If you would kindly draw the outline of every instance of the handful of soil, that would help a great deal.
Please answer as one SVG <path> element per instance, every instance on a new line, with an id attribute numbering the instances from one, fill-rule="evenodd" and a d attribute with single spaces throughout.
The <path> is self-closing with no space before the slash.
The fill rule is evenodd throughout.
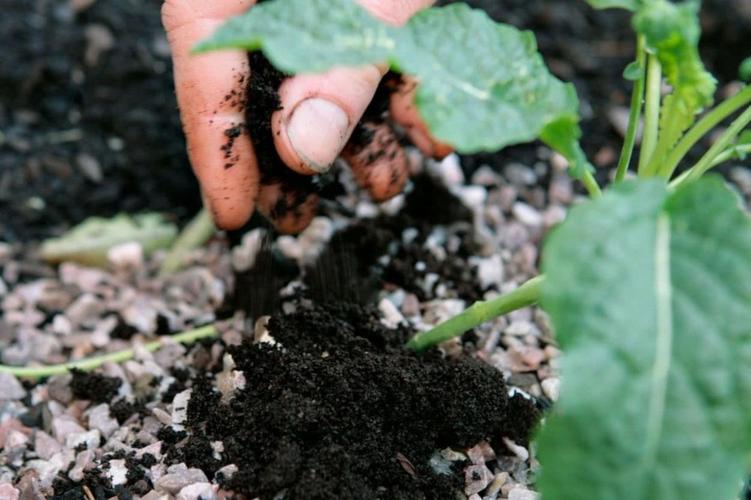
<path id="1" fill-rule="evenodd" d="M 500 371 L 471 358 L 456 360 L 445 359 L 436 351 L 419 356 L 402 348 L 411 333 L 405 328 L 390 330 L 383 326 L 374 313 L 356 306 L 340 305 L 318 308 L 272 319 L 267 327 L 276 345 L 246 343 L 228 350 L 247 383 L 225 404 L 211 375 L 194 380 L 186 427 L 188 438 L 170 451 L 174 457 L 204 470 L 210 477 L 223 465 L 234 464 L 239 469 L 223 483 L 226 488 L 251 498 L 324 499 L 454 499 L 463 486 L 462 462 L 454 462 L 451 473 L 435 471 L 429 460 L 441 448 L 468 448 L 483 440 L 498 443 L 502 435 L 524 443 L 539 414 L 531 401 L 519 395 L 510 399 Z M 216 458 L 217 441 L 222 442 L 220 459 Z"/>

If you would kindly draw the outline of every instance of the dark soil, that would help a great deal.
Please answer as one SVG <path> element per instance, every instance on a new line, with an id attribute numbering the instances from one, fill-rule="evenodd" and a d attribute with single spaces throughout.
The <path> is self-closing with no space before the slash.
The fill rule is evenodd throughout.
<path id="1" fill-rule="evenodd" d="M 99 403 L 110 402 L 117 393 L 121 384 L 120 378 L 108 377 L 100 374 L 84 372 L 80 370 L 74 369 L 71 372 L 73 377 L 70 385 L 73 395 L 78 399 L 89 400 L 93 403 Z"/>
<path id="2" fill-rule="evenodd" d="M 486 439 L 497 444 L 503 435 L 525 443 L 539 415 L 532 402 L 518 395 L 509 401 L 501 372 L 475 359 L 447 360 L 434 351 L 420 357 L 401 348 L 411 332 L 405 329 L 389 330 L 382 326 L 376 315 L 357 307 L 339 306 L 304 311 L 270 320 L 269 331 L 279 345 L 248 344 L 228 349 L 248 383 L 227 403 L 222 403 L 209 374 L 195 379 L 188 409 L 188 438 L 169 452 L 176 458 L 204 470 L 210 476 L 223 465 L 234 463 L 240 470 L 225 482 L 225 487 L 253 498 L 271 499 L 285 491 L 285 498 L 306 499 L 446 499 L 462 488 L 463 480 L 459 475 L 439 475 L 428 465 L 432 454 L 445 447 L 466 448 Z M 212 457 L 210 442 L 221 441 L 225 449 L 220 461 Z"/>

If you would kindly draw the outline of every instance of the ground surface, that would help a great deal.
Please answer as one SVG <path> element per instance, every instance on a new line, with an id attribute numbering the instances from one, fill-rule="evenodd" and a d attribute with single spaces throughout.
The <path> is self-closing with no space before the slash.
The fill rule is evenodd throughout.
<path id="1" fill-rule="evenodd" d="M 536 274 L 540 241 L 576 199 L 576 188 L 557 159 L 538 145 L 515 147 L 501 153 L 431 162 L 411 153 L 414 176 L 408 195 L 378 206 L 357 190 L 346 169 L 337 167 L 319 217 L 299 237 L 279 237 L 260 229 L 218 238 L 195 254 L 188 269 L 164 279 L 155 276 L 162 254 L 146 258 L 126 253 L 105 272 L 67 264 L 54 268 L 35 260 L 31 241 L 59 231 L 89 215 L 155 209 L 183 221 L 199 207 L 196 187 L 187 164 L 173 96 L 168 54 L 158 18 L 159 0 L 88 1 L 0 0 L 0 37 L 7 57 L 0 58 L 0 361 L 14 365 L 51 364 L 124 348 L 131 344 L 215 322 L 221 338 L 186 348 L 170 344 L 153 355 L 138 348 L 134 361 L 104 366 L 96 375 L 66 374 L 35 384 L 0 374 L 0 498 L 51 496 L 65 499 L 171 495 L 180 499 L 225 497 L 237 492 L 269 499 L 282 492 L 293 498 L 377 498 L 411 498 L 532 499 L 537 461 L 526 441 L 537 412 L 558 398 L 558 351 L 544 315 L 531 307 L 477 328 L 422 361 L 398 348 L 407 335 L 449 318 L 472 301 L 505 292 Z M 619 75 L 632 54 L 627 21 L 618 13 L 595 13 L 575 0 L 474 0 L 498 19 L 535 30 L 542 50 L 554 73 L 577 84 L 584 115 L 585 147 L 605 179 L 616 158 L 627 90 Z M 731 81 L 750 41 L 751 8 L 746 0 L 707 0 L 703 19 L 707 30 L 703 50 L 724 84 Z M 284 349 L 254 342 L 257 317 L 273 313 L 268 332 Z M 751 175 L 735 164 L 726 170 L 742 194 L 751 195 Z"/>

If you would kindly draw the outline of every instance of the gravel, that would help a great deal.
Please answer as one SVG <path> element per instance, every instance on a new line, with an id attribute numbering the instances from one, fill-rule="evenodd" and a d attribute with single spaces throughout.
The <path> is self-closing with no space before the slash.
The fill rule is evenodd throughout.
<path id="1" fill-rule="evenodd" d="M 252 334 L 254 318 L 231 312 L 219 321 L 217 311 L 233 292 L 234 272 L 251 270 L 261 249 L 270 249 L 305 267 L 315 260 L 337 230 L 353 222 L 350 214 L 371 218 L 394 212 L 405 200 L 377 206 L 343 180 L 346 191 L 300 235 L 273 238 L 264 230 L 251 230 L 233 250 L 222 236 L 194 255 L 189 268 L 164 279 L 157 276 L 163 253 L 145 259 L 138 245 L 124 244 L 110 251 L 110 269 L 91 269 L 68 263 L 52 268 L 32 259 L 29 250 L 0 243 L 0 350 L 4 364 L 40 366 L 135 347 L 136 358 L 120 365 L 106 364 L 96 372 L 120 383 L 112 400 L 76 399 L 69 374 L 52 377 L 43 383 L 25 385 L 12 375 L 0 373 L 0 462 L 14 467 L 0 466 L 0 499 L 44 497 L 69 488 L 105 484 L 102 495 L 116 496 L 125 487 L 136 499 L 209 499 L 225 497 L 217 478 L 232 476 L 236 469 L 229 465 L 210 477 L 200 469 L 187 467 L 181 457 L 165 452 L 165 440 L 179 440 L 191 391 L 183 383 L 194 368 L 210 368 L 219 373 L 217 389 L 227 398 L 245 382 L 219 343 L 185 347 L 168 343 L 154 354 L 144 351 L 142 344 L 159 336 L 215 322 L 226 345 Z M 486 166 L 476 170 L 467 183 L 457 155 L 451 155 L 441 162 L 426 161 L 426 170 L 434 174 L 473 211 L 472 223 L 461 227 L 437 226 L 424 243 L 424 250 L 442 267 L 459 245 L 461 231 L 469 231 L 479 250 L 468 258 L 469 278 L 487 300 L 516 287 L 537 273 L 538 244 L 549 229 L 562 220 L 574 196 L 571 180 L 554 165 L 509 164 L 500 174 Z M 559 355 L 544 314 L 532 307 L 477 327 L 469 337 L 450 341 L 441 346 L 448 355 L 475 355 L 501 370 L 509 384 L 544 404 L 557 400 L 561 384 L 557 372 Z M 528 447 L 509 441 L 502 443 L 480 443 L 467 450 L 442 450 L 442 461 L 469 460 L 464 470 L 466 496 L 475 500 L 533 500 L 538 496 L 531 490 L 537 465 Z M 376 302 L 386 324 L 392 327 L 405 322 L 422 331 L 462 311 L 469 304 L 456 293 L 459 284 L 428 268 L 418 284 L 426 296 L 422 301 L 418 292 L 387 284 Z M 406 245 L 419 241 L 417 229 L 409 228 L 401 236 Z M 294 308 L 296 283 L 288 287 L 285 308 Z M 542 172 L 551 172 L 547 188 L 537 184 Z M 221 443 L 212 443 L 213 453 L 221 453 Z M 29 267 L 39 270 L 33 275 L 20 270 Z M 96 175 L 87 160 L 89 175 Z M 165 425 L 175 435 L 164 434 Z M 429 264 L 416 261 L 416 268 Z"/>

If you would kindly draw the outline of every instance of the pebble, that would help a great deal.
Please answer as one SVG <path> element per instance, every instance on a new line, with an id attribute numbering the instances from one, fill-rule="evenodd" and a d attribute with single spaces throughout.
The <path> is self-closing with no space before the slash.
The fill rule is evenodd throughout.
<path id="1" fill-rule="evenodd" d="M 540 495 L 522 486 L 517 486 L 509 491 L 508 496 L 508 500 L 540 500 Z"/>
<path id="2" fill-rule="evenodd" d="M 98 183 L 103 180 L 103 176 L 100 164 L 96 158 L 86 153 L 81 153 L 76 156 L 76 162 L 82 174 L 91 181 Z"/>
<path id="3" fill-rule="evenodd" d="M 512 212 L 515 218 L 522 223 L 527 226 L 535 228 L 542 226 L 543 222 L 543 218 L 539 211 L 528 204 L 523 202 L 515 202 L 512 207 Z"/>
<path id="4" fill-rule="evenodd" d="M 26 391 L 18 380 L 14 375 L 0 371 L 0 400 L 18 400 L 24 398 L 26 395 Z"/>
<path id="5" fill-rule="evenodd" d="M 503 471 L 497 473 L 491 483 L 488 487 L 486 491 L 486 498 L 496 498 L 502 487 L 508 480 L 509 476 L 508 472 Z"/>
<path id="6" fill-rule="evenodd" d="M 534 171 L 529 167 L 519 163 L 510 163 L 505 167 L 503 172 L 506 178 L 513 184 L 527 186 L 535 184 L 537 181 L 537 177 Z"/>
<path id="7" fill-rule="evenodd" d="M 67 435 L 65 442 L 68 448 L 75 449 L 81 446 L 85 445 L 86 449 L 93 449 L 99 447 L 101 440 L 101 433 L 98 429 L 94 429 L 86 432 L 71 433 Z"/>
<path id="8" fill-rule="evenodd" d="M 504 437 L 502 439 L 507 448 L 522 461 L 527 461 L 529 458 L 529 451 L 524 447 L 517 444 L 512 440 L 508 438 Z"/>
<path id="9" fill-rule="evenodd" d="M 394 303 L 386 298 L 379 301 L 378 308 L 383 316 L 382 321 L 383 324 L 390 328 L 395 328 L 405 320 L 399 310 L 394 304 Z"/>
<path id="10" fill-rule="evenodd" d="M 75 458 L 75 464 L 68 473 L 68 477 L 72 480 L 77 482 L 82 480 L 84 476 L 84 472 L 90 468 L 95 457 L 95 451 L 91 449 L 87 449 L 78 453 Z"/>
<path id="11" fill-rule="evenodd" d="M 20 491 L 13 486 L 12 484 L 8 483 L 2 483 L 0 486 L 0 499 L 7 500 L 18 500 L 20 495 Z"/>
<path id="12" fill-rule="evenodd" d="M 455 190 L 455 193 L 466 206 L 473 209 L 480 210 L 482 209 L 488 196 L 486 188 L 479 186 L 465 186 Z"/>
<path id="13" fill-rule="evenodd" d="M 494 186 L 500 184 L 501 180 L 500 176 L 488 165 L 482 165 L 474 172 L 471 178 L 471 183 L 475 185 L 490 186 Z"/>
<path id="14" fill-rule="evenodd" d="M 559 378 L 555 377 L 551 377 L 546 379 L 541 382 L 541 387 L 543 392 L 548 398 L 554 402 L 558 400 L 560 393 L 560 388 L 561 382 Z"/>
<path id="15" fill-rule="evenodd" d="M 91 408 L 87 411 L 89 427 L 100 431 L 104 438 L 109 438 L 120 426 L 116 419 L 112 418 L 110 414 L 109 404 L 104 403 Z"/>
<path id="16" fill-rule="evenodd" d="M 480 492 L 486 488 L 494 478 L 494 474 L 483 464 L 479 465 L 474 465 L 468 466 L 465 470 L 465 494 L 469 496 Z"/>
<path id="17" fill-rule="evenodd" d="M 414 317 L 420 315 L 420 302 L 416 295 L 409 293 L 404 298 L 401 308 L 403 314 L 408 317 Z"/>
<path id="18" fill-rule="evenodd" d="M 61 451 L 62 448 L 60 443 L 48 434 L 40 430 L 35 433 L 34 440 L 34 449 L 36 453 L 41 459 L 48 460 L 55 454 Z"/>
<path id="19" fill-rule="evenodd" d="M 172 405 L 171 421 L 173 425 L 181 425 L 187 418 L 188 405 L 192 392 L 190 388 L 175 395 Z"/>
<path id="20" fill-rule="evenodd" d="M 107 476 L 110 480 L 113 487 L 119 486 L 127 483 L 128 481 L 127 477 L 128 471 L 125 460 L 121 459 L 114 460 L 109 460 L 109 468 L 106 473 Z"/>
<path id="21" fill-rule="evenodd" d="M 181 489 L 174 499 L 177 500 L 214 500 L 217 498 L 216 493 L 217 488 L 210 483 L 206 482 L 202 482 L 189 485 Z"/>
<path id="22" fill-rule="evenodd" d="M 84 293 L 73 302 L 65 311 L 65 316 L 76 326 L 81 325 L 88 326 L 93 320 L 97 319 L 104 309 L 104 307 L 96 297 L 89 293 Z"/>
<path id="23" fill-rule="evenodd" d="M 247 271 L 253 268 L 258 254 L 262 247 L 266 237 L 266 232 L 259 228 L 246 233 L 241 240 L 241 244 L 236 246 L 232 249 L 231 256 L 232 265 L 235 270 L 239 272 Z M 295 240 L 292 236 L 288 238 Z"/>
<path id="24" fill-rule="evenodd" d="M 473 464 L 480 465 L 490 461 L 496 457 L 495 452 L 489 444 L 485 441 L 482 441 L 476 445 L 468 450 L 467 451 L 467 456 Z"/>
<path id="25" fill-rule="evenodd" d="M 52 428 L 52 434 L 61 444 L 67 442 L 68 436 L 75 434 L 80 434 L 85 432 L 85 430 L 72 416 L 66 415 L 61 415 L 53 418 L 51 426 Z"/>
<path id="26" fill-rule="evenodd" d="M 444 183 L 448 187 L 464 185 L 465 179 L 459 157 L 456 153 L 452 153 L 439 162 L 429 162 L 430 167 L 430 172 L 438 175 L 438 176 Z"/>
<path id="27" fill-rule="evenodd" d="M 127 270 L 140 269 L 143 265 L 144 253 L 142 245 L 137 242 L 125 242 L 114 246 L 107 251 L 107 260 L 114 269 L 121 270 Z"/>
<path id="28" fill-rule="evenodd" d="M 479 280 L 481 287 L 485 289 L 495 286 L 499 286 L 503 281 L 504 277 L 504 270 L 502 258 L 498 253 L 485 258 L 470 258 L 470 264 L 473 264 L 477 266 L 477 277 Z"/>
<path id="29" fill-rule="evenodd" d="M 179 492 L 186 486 L 196 483 L 208 483 L 208 479 L 201 469 L 193 468 L 188 469 L 184 463 L 180 463 L 169 467 L 166 474 L 159 478 L 155 485 L 157 490 L 164 491 L 168 493 L 175 494 Z"/>

